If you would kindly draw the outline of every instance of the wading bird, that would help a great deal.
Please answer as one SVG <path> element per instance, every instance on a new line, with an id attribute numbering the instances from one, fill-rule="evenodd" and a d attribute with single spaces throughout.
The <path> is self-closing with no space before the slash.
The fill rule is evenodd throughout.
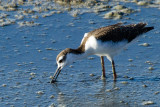
<path id="1" fill-rule="evenodd" d="M 91 55 L 95 55 L 100 56 L 101 60 L 102 70 L 102 77 L 105 77 L 104 57 L 105 55 L 109 61 L 110 61 L 112 65 L 113 77 L 115 81 L 117 76 L 118 75 L 116 75 L 114 59 L 113 59 L 115 55 L 116 55 L 127 45 L 142 34 L 154 29 L 154 27 L 146 27 L 147 24 L 145 23 L 132 24 L 128 25 L 123 25 L 123 23 L 118 23 L 116 24 L 100 28 L 87 33 L 85 33 L 80 45 L 77 49 L 73 49 L 67 48 L 58 54 L 56 59 L 58 67 L 51 81 L 51 83 L 54 83 L 55 82 L 63 67 L 72 63 L 77 60 L 85 58 Z"/>

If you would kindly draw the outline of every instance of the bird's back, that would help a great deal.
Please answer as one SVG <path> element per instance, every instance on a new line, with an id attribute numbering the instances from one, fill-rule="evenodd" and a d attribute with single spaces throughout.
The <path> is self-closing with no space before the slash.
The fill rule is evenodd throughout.
<path id="1" fill-rule="evenodd" d="M 145 33 L 153 29 L 153 27 L 145 27 L 146 25 L 146 23 L 131 24 L 129 25 L 121 25 L 121 23 L 120 23 L 113 25 L 104 27 L 94 30 L 90 32 L 89 32 L 88 36 L 95 36 L 95 38 L 104 42 L 107 41 L 117 42 L 121 41 L 125 39 L 129 41 L 127 42 L 131 42 L 134 39 L 141 34 Z"/>
<path id="2" fill-rule="evenodd" d="M 134 39 L 141 34 L 145 33 L 155 28 L 153 27 L 144 27 L 148 24 L 144 23 L 133 24 L 127 25 L 122 25 L 122 23 L 118 23 L 116 24 L 104 27 L 97 29 L 94 30 L 90 32 L 85 34 L 85 36 L 82 41 L 80 47 L 79 46 L 78 50 L 84 52 L 85 50 L 85 45 L 88 39 L 92 36 L 93 36 L 98 40 L 102 41 L 103 42 L 111 41 L 112 42 L 119 42 L 123 40 L 128 40 L 126 41 L 130 42 Z"/>

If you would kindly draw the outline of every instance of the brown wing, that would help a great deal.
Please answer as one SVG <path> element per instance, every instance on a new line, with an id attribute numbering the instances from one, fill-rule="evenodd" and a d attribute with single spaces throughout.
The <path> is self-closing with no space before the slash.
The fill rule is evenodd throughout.
<path id="1" fill-rule="evenodd" d="M 105 27 L 98 29 L 95 30 L 89 33 L 89 35 L 93 35 L 94 36 L 99 40 L 104 41 L 102 42 L 109 41 L 117 42 L 126 39 L 124 40 L 128 40 L 128 42 L 130 42 L 134 39 L 141 34 L 149 31 L 153 29 L 153 27 L 145 27 L 146 25 L 146 23 L 139 23 L 137 24 L 133 24 L 121 26 L 121 24 L 117 24 Z"/>
<path id="2" fill-rule="evenodd" d="M 118 23 L 116 24 L 115 24 L 104 27 L 99 28 L 92 31 L 88 33 L 88 36 L 90 36 L 94 34 L 97 34 L 109 31 L 116 27 L 117 27 L 123 24 L 124 23 Z"/>

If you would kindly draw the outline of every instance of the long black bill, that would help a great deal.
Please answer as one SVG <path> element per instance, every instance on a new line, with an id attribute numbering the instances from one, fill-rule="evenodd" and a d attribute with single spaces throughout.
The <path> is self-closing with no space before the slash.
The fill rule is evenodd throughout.
<path id="1" fill-rule="evenodd" d="M 61 71 L 61 67 L 57 68 L 56 73 L 55 71 L 52 81 L 51 79 L 51 83 L 57 82 L 56 81 L 56 80 Z"/>

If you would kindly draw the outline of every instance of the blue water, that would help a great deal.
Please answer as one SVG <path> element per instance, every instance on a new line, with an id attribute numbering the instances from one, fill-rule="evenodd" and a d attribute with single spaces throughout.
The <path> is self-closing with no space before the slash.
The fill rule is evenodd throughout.
<path id="1" fill-rule="evenodd" d="M 21 106 L 25 106 L 30 107 L 34 106 L 39 107 L 45 107 L 51 105 L 52 103 L 56 106 L 63 107 L 110 107 L 118 107 L 141 106 L 143 101 L 152 101 L 155 103 L 149 106 L 156 106 L 160 105 L 159 98 L 160 94 L 155 94 L 155 92 L 159 92 L 160 88 L 160 75 L 159 71 L 160 67 L 160 56 L 159 54 L 160 50 L 159 21 L 159 10 L 156 8 L 147 8 L 143 6 L 137 6 L 134 4 L 129 3 L 128 5 L 136 9 L 142 10 L 125 17 L 129 17 L 129 19 L 125 19 L 125 18 L 117 20 L 109 19 L 107 20 L 99 15 L 92 13 L 83 14 L 75 18 L 71 16 L 67 12 L 56 14 L 46 18 L 40 18 L 35 21 L 42 25 L 30 27 L 26 26 L 20 28 L 18 24 L 8 25 L 10 26 L 0 27 L 0 107 Z M 100 58 L 95 55 L 93 60 L 86 59 L 78 61 L 71 65 L 73 66 L 64 68 L 58 78 L 58 82 L 54 84 L 49 84 L 50 78 L 54 73 L 56 69 L 56 55 L 62 50 L 66 48 L 77 48 L 79 45 L 84 33 L 88 32 L 96 28 L 116 23 L 119 22 L 126 22 L 126 24 L 142 22 L 147 22 L 149 26 L 154 26 L 156 29 L 141 36 L 138 41 L 133 43 L 125 50 L 115 57 L 116 68 L 118 76 L 117 83 L 113 81 L 110 62 L 105 58 L 106 74 L 106 80 L 101 80 L 101 71 Z M 142 43 L 150 43 L 149 47 L 138 46 Z M 149 61 L 153 63 L 152 66 L 144 62 Z M 154 67 L 152 71 L 148 70 L 148 67 Z M 90 24 L 89 21 L 94 21 L 96 24 Z M 40 91 L 44 93 L 40 95 L 36 93 Z M 128 59 L 133 59 L 133 61 L 129 63 Z M 51 48 L 53 50 L 47 50 L 47 48 Z M 95 76 L 90 76 L 90 74 L 94 74 Z M 50 98 L 53 94 L 54 98 Z M 148 87 L 144 87 L 145 84 Z M 31 74 L 35 73 L 35 75 Z"/>

